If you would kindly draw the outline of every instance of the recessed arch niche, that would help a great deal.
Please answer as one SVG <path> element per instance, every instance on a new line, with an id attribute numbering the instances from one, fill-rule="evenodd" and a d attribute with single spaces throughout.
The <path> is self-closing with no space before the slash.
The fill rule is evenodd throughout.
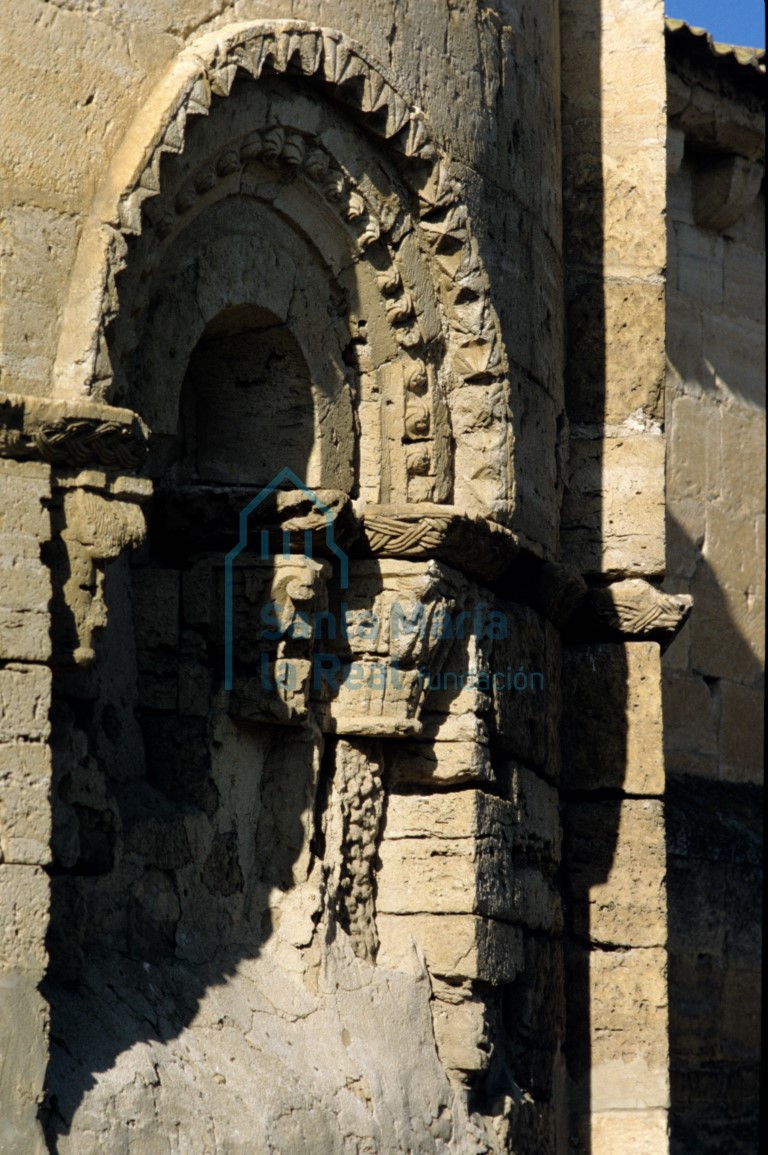
<path id="1" fill-rule="evenodd" d="M 178 464 L 178 480 L 264 485 L 286 465 L 311 486 L 355 490 L 355 371 L 345 360 L 349 337 L 345 321 L 346 297 L 313 246 L 259 199 L 232 195 L 213 202 L 167 246 L 157 268 L 140 281 L 129 323 L 115 322 L 108 337 L 113 350 L 115 398 L 142 413 L 153 433 L 152 473 L 167 478 L 169 466 Z"/>
<path id="2" fill-rule="evenodd" d="M 99 764 L 116 835 L 115 868 L 92 883 L 72 884 L 78 897 L 88 885 L 97 895 L 74 939 L 86 943 L 84 997 L 115 977 L 114 953 L 129 959 L 119 981 L 130 992 L 145 990 L 149 952 L 157 949 L 151 981 L 169 967 L 169 989 L 185 993 L 166 1034 L 184 1036 L 197 1003 L 215 998 L 225 974 L 244 992 L 262 958 L 271 994 L 288 991 L 297 954 L 311 942 L 329 900 L 345 933 L 328 950 L 346 966 L 374 955 L 373 884 L 347 814 L 366 805 L 373 849 L 384 807 L 377 742 L 398 739 L 385 706 L 366 732 L 357 713 L 337 724 L 335 715 L 268 693 L 275 714 L 264 720 L 257 631 L 247 632 L 258 606 L 290 597 L 310 612 L 321 608 L 333 578 L 327 560 L 290 557 L 244 565 L 234 600 L 248 620 L 238 633 L 240 672 L 231 701 L 221 694 L 220 543 L 200 540 L 221 509 L 242 510 L 240 485 L 252 491 L 287 464 L 313 488 L 339 490 L 378 507 L 430 502 L 505 521 L 512 509 L 511 430 L 505 390 L 505 359 L 488 285 L 462 200 L 459 171 L 432 146 L 424 119 L 346 37 L 293 22 L 264 22 L 214 32 L 186 49 L 140 114 L 112 165 L 83 232 L 59 345 L 56 396 L 88 398 L 134 410 L 149 428 L 149 474 L 161 494 L 150 513 L 150 543 L 132 562 L 118 561 L 108 590 L 103 671 L 93 716 L 112 718 L 111 733 L 134 736 L 109 748 Z M 376 988 L 383 1022 L 413 1021 L 411 984 L 388 977 Z M 396 561 L 384 578 L 424 590 L 424 564 Z M 105 1066 L 133 1079 L 135 1059 L 122 1032 Z M 164 537 L 157 513 L 181 496 L 188 520 Z M 230 1041 L 217 1033 L 205 1042 L 204 1070 L 218 1070 Z M 361 597 L 377 597 L 384 580 L 368 561 Z M 324 828 L 319 800 L 331 779 L 337 792 Z M 190 544 L 183 535 L 207 508 L 215 514 Z M 420 1072 L 434 1040 L 429 1024 L 412 1070 Z M 66 1020 L 72 992 L 51 1003 L 56 1017 Z M 274 1093 L 277 1104 L 297 1098 L 287 1083 Z M 141 1043 L 148 1033 L 144 1017 L 130 1028 Z M 306 653 L 289 650 L 286 659 L 300 669 Z M 354 880 L 363 902 L 343 897 Z M 103 1109 L 98 1088 L 88 1117 Z M 65 903 L 58 924 L 69 934 Z M 241 1065 L 252 1071 L 253 1048 Z"/>
<path id="3" fill-rule="evenodd" d="M 120 308 L 106 330 L 110 400 L 139 412 L 152 430 L 154 475 L 168 477 L 168 439 L 177 438 L 191 407 L 205 414 L 206 437 L 219 433 L 218 469 L 208 453 L 208 481 L 262 483 L 287 464 L 312 487 L 340 490 L 376 503 L 450 499 L 453 490 L 451 428 L 445 397 L 445 340 L 435 292 L 414 237 L 407 193 L 395 172 L 388 172 L 360 132 L 323 99 L 294 91 L 277 77 L 258 86 L 245 77 L 234 84 L 230 96 L 188 131 L 185 152 L 163 161 L 160 193 L 144 206 L 145 229 L 128 240 L 125 267 L 115 279 Z M 270 459 L 277 467 L 269 477 L 255 463 L 272 423 L 288 425 L 292 411 L 296 419 L 296 445 L 305 450 L 304 461 L 278 429 Z M 296 366 L 304 363 L 304 395 L 297 387 Z M 293 365 L 281 387 L 280 364 Z M 289 457 L 280 462 L 277 445 L 283 444 Z M 273 378 L 271 386 L 263 374 L 268 363 Z M 254 373 L 246 366 L 250 347 Z"/>
<path id="4" fill-rule="evenodd" d="M 335 453 L 331 462 L 316 461 L 313 452 L 316 436 L 316 413 L 309 367 L 293 334 L 273 313 L 251 306 L 242 306 L 223 311 L 208 325 L 189 359 L 181 394 L 178 472 L 181 481 L 204 483 L 229 482 L 263 487 L 286 466 L 309 486 L 320 487 L 325 473 L 344 474 L 348 486 L 352 483 L 350 464 Z"/>
<path id="5" fill-rule="evenodd" d="M 131 403 L 151 428 L 157 383 L 145 378 L 143 395 L 124 391 L 118 379 L 132 347 L 144 339 L 145 297 L 152 296 L 155 274 L 184 231 L 201 227 L 214 202 L 239 197 L 260 201 L 306 240 L 346 298 L 346 364 L 353 369 L 359 459 L 369 474 L 355 480 L 362 497 L 374 503 L 439 502 L 508 524 L 515 508 L 513 433 L 505 353 L 487 279 L 463 200 L 461 170 L 436 149 L 423 114 L 398 92 L 385 71 L 342 34 L 295 21 L 260 21 L 218 29 L 188 47 L 155 92 L 115 158 L 84 229 L 60 336 L 54 394 Z"/>

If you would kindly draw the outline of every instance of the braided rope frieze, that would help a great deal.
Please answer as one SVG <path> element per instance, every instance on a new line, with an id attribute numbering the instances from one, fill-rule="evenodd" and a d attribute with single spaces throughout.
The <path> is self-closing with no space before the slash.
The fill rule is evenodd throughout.
<path id="1" fill-rule="evenodd" d="M 62 418 L 55 421 L 43 423 L 31 429 L 22 429 L 0 424 L 0 456 L 19 460 L 38 459 L 56 466 L 80 468 L 93 465 L 127 471 L 135 471 L 143 465 L 148 451 L 147 443 L 137 423 L 129 425 L 114 421 L 104 421 L 88 418 Z"/>

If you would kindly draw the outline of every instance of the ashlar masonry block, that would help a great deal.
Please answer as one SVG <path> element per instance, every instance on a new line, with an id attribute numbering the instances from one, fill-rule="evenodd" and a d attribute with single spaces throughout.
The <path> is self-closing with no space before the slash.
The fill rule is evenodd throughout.
<path id="1" fill-rule="evenodd" d="M 3 554 L 0 560 L 0 659 L 15 659 L 38 662 L 44 661 L 50 656 L 51 648 L 48 607 L 51 597 L 51 584 L 49 572 L 36 557 L 24 556 L 24 542 L 21 541 L 22 551 L 15 549 Z"/>
<path id="2" fill-rule="evenodd" d="M 433 1026 L 440 1059 L 448 1069 L 469 1072 L 482 1070 L 489 1064 L 489 1048 L 487 1040 L 487 1019 L 485 1006 L 481 998 L 464 997 L 450 990 L 439 991 L 432 1003 Z"/>
<path id="3" fill-rule="evenodd" d="M 0 862 L 33 865 L 46 865 L 50 860 L 51 814 L 49 796 L 51 777 L 51 755 L 48 746 L 41 742 L 0 743 Z"/>
<path id="4" fill-rule="evenodd" d="M 548 877 L 536 868 L 513 866 L 516 819 L 513 804 L 478 791 L 470 790 L 457 794 L 420 796 L 394 795 L 390 798 L 384 835 L 379 851 L 381 866 L 377 882 L 377 911 L 387 914 L 465 914 L 522 923 L 546 930 L 558 929 L 561 921 L 560 904 Z"/>
<path id="5" fill-rule="evenodd" d="M 619 424 L 632 416 L 657 420 L 663 415 L 662 396 L 665 366 L 663 337 L 665 300 L 663 286 L 654 282 L 619 281 L 588 286 L 576 294 L 569 305 L 569 319 L 578 351 L 570 370 L 574 399 L 568 415 L 571 422 L 591 424 Z M 611 332 L 611 340 L 606 345 L 605 332 Z"/>
<path id="6" fill-rule="evenodd" d="M 385 754 L 390 783 L 394 786 L 419 784 L 423 785 L 444 786 L 473 782 L 494 781 L 494 775 L 488 746 L 479 742 L 453 741 L 389 743 Z"/>
<path id="7" fill-rule="evenodd" d="M 9 864 L 0 864 L 0 969 L 27 971 L 38 983 L 44 975 L 47 958 L 45 947 L 45 935 L 48 923 L 50 883 L 44 871 L 36 866 Z"/>
<path id="8" fill-rule="evenodd" d="M 469 915 L 439 915 L 429 914 L 401 915 L 379 914 L 377 918 L 380 946 L 377 962 L 382 966 L 405 967 L 415 947 L 422 952 L 431 975 L 451 980 L 480 980 L 496 985 L 512 982 L 523 965 L 522 929 L 500 921 Z"/>
<path id="9" fill-rule="evenodd" d="M 616 789 L 632 794 L 660 795 L 665 787 L 662 743 L 660 647 L 653 641 L 588 645 L 565 648 L 563 654 L 563 749 L 564 783 L 572 790 Z"/>
<path id="10" fill-rule="evenodd" d="M 0 533 L 17 535 L 28 534 L 39 540 L 46 540 L 50 534 L 49 514 L 42 503 L 50 496 L 50 465 L 34 462 L 21 462 L 0 458 L 0 478 L 2 482 L 3 498 L 0 508 Z"/>
<path id="11" fill-rule="evenodd" d="M 0 1100 L 4 1104 L 0 1118 L 0 1151 L 10 1153 L 23 1152 L 27 1155 L 44 1155 L 48 1149 L 37 1121 L 38 1105 L 43 1093 L 43 1085 L 48 1058 L 46 1037 L 49 1008 L 26 971 L 0 969 Z"/>
<path id="12" fill-rule="evenodd" d="M 575 936 L 614 946 L 664 946 L 667 939 L 666 881 L 666 859 L 663 803 L 656 799 L 625 799 L 574 803 L 570 806 L 566 839 L 566 877 Z"/>
<path id="13" fill-rule="evenodd" d="M 569 489 L 564 499 L 562 519 L 564 558 L 585 572 L 643 576 L 661 575 L 665 569 L 664 516 L 665 440 L 655 433 L 628 436 L 572 438 Z"/>
<path id="14" fill-rule="evenodd" d="M 666 1109 L 658 1108 L 645 1110 L 596 1112 L 590 1118 L 589 1128 L 591 1155 L 613 1155 L 622 1150 L 631 1151 L 633 1155 L 657 1155 L 668 1150 L 668 1115 Z"/>
<path id="15" fill-rule="evenodd" d="M 663 947 L 622 951 L 591 950 L 585 962 L 589 969 L 590 993 L 590 1053 L 592 1066 L 589 1081 L 590 1105 L 596 1111 L 666 1108 L 669 1104 L 669 1092 L 667 1018 L 667 974 L 666 953 Z"/>
<path id="16" fill-rule="evenodd" d="M 49 736 L 50 726 L 48 717 L 51 691 L 51 671 L 43 666 L 18 663 L 10 663 L 0 669 L 0 742 L 13 741 L 19 737 L 34 740 L 45 740 Z"/>

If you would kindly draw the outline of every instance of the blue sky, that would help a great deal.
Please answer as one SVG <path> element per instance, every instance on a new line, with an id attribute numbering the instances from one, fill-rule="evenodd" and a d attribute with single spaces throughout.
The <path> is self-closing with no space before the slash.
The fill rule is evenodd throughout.
<path id="1" fill-rule="evenodd" d="M 668 16 L 684 20 L 691 25 L 706 28 L 716 41 L 761 48 L 765 48 L 765 0 L 665 0 L 665 9 Z"/>

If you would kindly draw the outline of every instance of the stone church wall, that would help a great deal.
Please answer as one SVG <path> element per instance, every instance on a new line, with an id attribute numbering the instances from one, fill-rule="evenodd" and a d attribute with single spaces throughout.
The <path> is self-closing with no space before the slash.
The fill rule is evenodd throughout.
<path id="1" fill-rule="evenodd" d="M 765 239 L 763 78 L 753 60 L 717 55 L 684 29 L 669 37 L 670 149 L 667 315 L 667 588 L 694 596 L 695 613 L 664 655 L 665 761 L 668 775 L 667 838 L 669 850 L 672 1150 L 756 1152 L 760 1000 L 760 863 L 763 757 L 765 525 Z M 739 174 L 728 197 L 721 181 L 729 170 Z"/>
<path id="2" fill-rule="evenodd" d="M 588 6 L 569 0 L 561 5 L 563 81 L 564 240 L 567 334 L 565 388 L 570 431 L 570 466 L 561 524 L 562 555 L 599 587 L 607 586 L 617 607 L 636 579 L 657 580 L 664 570 L 664 429 L 663 424 L 665 223 L 663 10 L 660 4 L 621 1 Z M 568 1027 L 566 1041 L 571 1084 L 569 1139 L 575 1151 L 666 1150 L 668 1092 L 664 771 L 660 737 L 660 646 L 653 637 L 624 640 L 610 634 L 570 639 L 563 660 L 563 739 Z"/>
<path id="3" fill-rule="evenodd" d="M 324 5 L 318 32 L 316 5 L 16 4 L 8 15 L 8 178 L 3 187 L 3 438 L 12 568 L 27 580 L 10 591 L 3 672 L 10 817 L 3 830 L 2 886 L 10 933 L 2 960 L 15 993 L 3 1059 L 4 1149 L 240 1151 L 502 1150 L 514 1133 L 529 1150 L 554 1149 L 564 1116 L 560 900 L 553 887 L 561 847 L 556 795 L 559 643 L 555 626 L 498 579 L 514 556 L 539 569 L 557 551 L 562 395 L 558 44 L 554 5 L 451 8 Z M 286 465 L 324 496 L 351 542 L 364 535 L 371 552 L 349 560 L 352 614 L 386 617 L 401 600 L 426 599 L 432 615 L 488 604 L 513 625 L 500 651 L 465 636 L 451 656 L 373 640 L 341 655 L 364 672 L 404 661 L 405 690 L 305 696 L 307 644 L 267 653 L 251 619 L 263 602 L 340 614 L 328 560 L 238 564 L 233 573 L 235 655 L 232 697 L 220 698 L 226 583 L 220 556 L 239 514 L 236 487 L 263 484 Z M 536 670 L 548 688 L 535 703 L 432 690 L 428 706 L 416 661 Z M 278 499 L 262 532 L 312 535 L 318 525 Z M 262 656 L 287 675 L 275 699 L 258 682 Z M 275 410 L 266 438 L 259 415 Z M 244 383 L 262 389 L 250 405 Z"/>
<path id="4" fill-rule="evenodd" d="M 665 750 L 676 781 L 752 782 L 737 728 L 757 686 L 742 668 L 718 671 L 719 731 L 692 748 L 673 694 L 699 690 L 705 631 L 680 633 L 704 566 L 732 566 L 732 551 L 680 553 L 674 509 L 717 520 L 742 482 L 721 455 L 703 515 L 682 482 L 690 434 L 720 418 L 722 447 L 752 428 L 753 401 L 737 390 L 707 409 L 695 374 L 669 378 L 665 418 L 665 315 L 675 348 L 691 349 L 686 320 L 703 244 L 727 287 L 706 315 L 728 343 L 743 273 L 755 265 L 753 220 L 719 249 L 686 216 L 686 163 L 669 190 L 665 54 L 661 0 L 270 2 L 266 0 L 10 0 L 3 12 L 3 131 L 7 157 L 0 195 L 0 912 L 0 1152 L 330 1155 L 566 1155 L 667 1152 L 682 1094 L 668 991 L 668 944 L 684 965 L 667 878 L 690 868 L 674 834 L 687 809 L 665 780 Z M 729 990 L 752 989 L 752 940 L 714 966 Z M 668 194 L 674 213 L 672 298 L 665 301 Z M 665 420 L 673 428 L 665 527 Z M 739 568 L 722 572 L 725 591 L 741 590 Z M 667 593 L 665 531 L 674 545 Z"/>

